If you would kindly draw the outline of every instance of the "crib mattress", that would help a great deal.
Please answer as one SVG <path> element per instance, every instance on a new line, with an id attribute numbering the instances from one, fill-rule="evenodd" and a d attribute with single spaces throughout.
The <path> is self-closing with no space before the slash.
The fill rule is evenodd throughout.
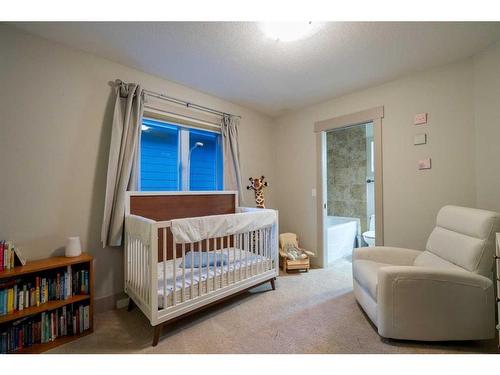
<path id="1" fill-rule="evenodd" d="M 180 303 L 185 300 L 195 298 L 201 294 L 205 294 L 211 291 L 239 281 L 257 273 L 261 273 L 271 269 L 272 262 L 271 259 L 237 248 L 232 247 L 223 249 L 223 253 L 228 255 L 229 260 L 226 265 L 197 268 L 193 268 L 192 273 L 190 268 L 183 269 L 182 264 L 182 258 L 175 259 L 175 292 L 174 289 L 174 260 L 168 260 L 166 263 L 166 276 L 167 284 L 164 289 L 164 266 L 163 262 L 158 263 L 158 307 L 162 308 L 171 306 L 175 303 Z M 184 295 L 182 291 L 183 280 L 185 286 Z M 166 293 L 166 305 L 165 302 L 164 293 Z M 199 256 L 196 251 L 194 256 Z M 220 253 L 219 249 L 216 253 Z"/>

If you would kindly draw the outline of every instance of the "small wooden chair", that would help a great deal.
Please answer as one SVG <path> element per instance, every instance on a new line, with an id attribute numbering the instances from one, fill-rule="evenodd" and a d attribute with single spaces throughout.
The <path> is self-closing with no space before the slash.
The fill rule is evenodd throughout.
<path id="1" fill-rule="evenodd" d="M 284 233 L 279 235 L 280 251 L 279 249 L 280 258 L 279 256 L 280 266 L 284 272 L 288 272 L 288 270 L 305 270 L 307 273 L 310 268 L 310 257 L 314 257 L 316 255 L 314 253 L 306 250 L 299 247 L 299 243 L 297 235 L 294 233 Z M 303 251 L 307 256 L 305 259 L 299 259 L 293 260 L 288 258 L 286 250 L 287 246 L 292 246 L 297 248 Z"/>

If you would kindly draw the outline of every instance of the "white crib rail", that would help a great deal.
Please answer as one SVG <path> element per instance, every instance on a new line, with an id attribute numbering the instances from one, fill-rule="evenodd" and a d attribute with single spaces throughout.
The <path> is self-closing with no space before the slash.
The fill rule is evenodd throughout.
<path id="1" fill-rule="evenodd" d="M 153 236 L 153 229 L 154 225 L 149 226 L 146 234 L 141 226 L 135 226 L 133 222 L 139 222 L 143 219 L 134 215 L 127 215 L 125 230 L 125 292 L 132 296 L 137 306 L 151 319 L 152 305 L 154 301 L 151 290 L 156 288 L 156 283 L 152 282 L 153 270 L 156 278 L 156 268 L 152 266 L 157 263 L 157 256 L 156 251 L 157 247 L 157 235 Z"/>
<path id="2" fill-rule="evenodd" d="M 144 233 L 134 233 L 133 226 L 126 226 L 125 235 L 125 290 L 134 300 L 136 304 L 146 315 L 153 325 L 157 324 L 211 302 L 270 279 L 278 274 L 277 269 L 278 263 L 277 224 L 249 232 L 235 234 L 217 238 L 208 238 L 195 243 L 176 244 L 172 235 L 168 229 L 171 225 L 170 221 L 152 222 L 148 235 L 150 241 L 144 241 L 145 237 Z M 127 215 L 127 220 L 134 220 L 133 215 Z M 158 234 L 162 233 L 162 240 L 159 244 Z M 192 264 L 185 266 L 188 257 Z M 213 265 L 208 261 L 211 256 L 214 260 Z M 169 243 L 173 253 L 168 254 Z M 202 268 L 203 259 L 207 264 Z M 157 261 L 160 253 L 162 260 Z"/>

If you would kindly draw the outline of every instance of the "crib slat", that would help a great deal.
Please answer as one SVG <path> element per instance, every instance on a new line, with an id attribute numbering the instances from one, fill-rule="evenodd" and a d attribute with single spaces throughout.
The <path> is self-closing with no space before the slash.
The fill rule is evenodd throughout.
<path id="1" fill-rule="evenodd" d="M 265 270 L 267 271 L 269 268 L 268 262 L 269 256 L 269 231 L 270 230 L 266 229 L 265 234 L 265 243 L 264 248 L 265 246 L 265 255 L 266 263 Z"/>
<path id="2" fill-rule="evenodd" d="M 175 306 L 177 301 L 176 294 L 176 290 L 177 278 L 176 271 L 177 267 L 176 262 L 176 243 L 172 235 L 173 253 L 173 261 L 172 265 L 173 271 L 173 305 Z"/>
<path id="3" fill-rule="evenodd" d="M 238 240 L 239 258 L 239 278 L 240 282 L 242 280 L 243 270 L 242 258 L 243 256 L 242 252 L 243 244 L 242 240 L 243 234 L 238 234 Z"/>
<path id="4" fill-rule="evenodd" d="M 141 298 L 142 300 L 143 296 L 143 258 L 140 245 L 140 241 L 138 239 L 136 243 L 137 244 L 137 248 L 139 259 L 139 279 L 138 277 L 139 283 L 139 295 Z"/>
<path id="5" fill-rule="evenodd" d="M 206 261 L 207 259 L 206 266 L 207 271 L 206 280 L 206 292 L 209 293 L 209 280 L 210 274 L 209 255 L 210 250 L 209 243 L 209 239 L 207 239 L 205 240 L 206 246 Z"/>
<path id="6" fill-rule="evenodd" d="M 268 252 L 268 269 L 271 269 L 272 267 L 272 248 L 273 244 L 272 239 L 272 225 L 268 230 L 267 246 Z"/>
<path id="7" fill-rule="evenodd" d="M 213 249 L 212 251 L 214 259 L 214 269 L 213 286 L 214 286 L 213 291 L 217 290 L 216 289 L 217 270 L 217 262 L 216 258 L 217 254 L 216 239 L 213 239 Z"/>
<path id="8" fill-rule="evenodd" d="M 224 241 L 225 237 L 222 237 L 220 241 L 220 247 L 221 245 L 220 252 L 220 258 L 222 270 L 221 278 L 220 276 L 221 287 L 224 286 L 224 272 L 225 274 L 226 285 L 230 285 L 229 284 L 227 280 L 227 276 L 229 269 L 229 258 L 227 258 L 227 261 L 225 265 L 224 262 L 224 249 L 225 249 L 224 245 Z"/>
<path id="9" fill-rule="evenodd" d="M 135 274 L 136 262 L 134 250 L 134 243 L 135 239 L 131 236 L 129 246 L 130 251 L 131 263 L 130 282 L 132 288 L 135 290 Z"/>
<path id="10" fill-rule="evenodd" d="M 257 274 L 257 276 L 260 272 L 260 262 L 259 264 L 260 256 L 260 251 L 262 238 L 260 228 L 256 233 L 257 239 L 255 247 L 255 251 L 257 254 L 257 256 L 255 258 L 255 271 Z"/>
<path id="11" fill-rule="evenodd" d="M 227 274 L 226 274 L 228 286 L 230 283 L 230 271 L 231 267 L 230 248 L 230 236 L 226 236 L 226 249 L 228 262 L 227 267 Z M 235 270 L 233 265 L 233 267 L 233 282 L 234 280 L 234 276 Z"/>
<path id="12" fill-rule="evenodd" d="M 262 242 L 263 240 L 262 235 L 262 231 L 263 230 L 259 229 L 259 239 L 258 243 L 259 245 L 258 250 L 259 256 L 257 260 L 257 272 L 260 274 L 262 271 L 262 250 Z"/>
<path id="13" fill-rule="evenodd" d="M 147 255 L 144 248 L 142 241 L 140 241 L 140 246 L 142 255 L 143 263 L 142 275 L 143 279 L 142 283 L 143 285 L 143 299 L 146 300 L 146 304 L 147 302 L 147 278 L 146 271 L 147 263 L 146 261 Z"/>
<path id="14" fill-rule="evenodd" d="M 252 242 L 253 250 L 254 254 L 252 258 L 252 264 L 255 263 L 253 266 L 253 275 L 256 275 L 258 272 L 258 250 L 259 242 L 258 231 L 254 231 L 253 234 Z"/>
<path id="15" fill-rule="evenodd" d="M 136 239 L 134 238 L 132 242 L 132 246 L 133 262 L 133 284 L 134 290 L 137 290 L 138 285 L 137 284 L 137 276 L 138 260 L 136 250 Z"/>
<path id="16" fill-rule="evenodd" d="M 144 244 L 145 250 L 147 264 L 146 273 L 147 286 L 146 290 L 146 294 L 148 302 L 148 307 L 151 303 L 151 295 L 150 291 L 152 286 L 151 283 L 151 266 L 150 251 L 150 247 L 145 245 Z"/>
<path id="17" fill-rule="evenodd" d="M 199 255 L 198 272 L 198 280 L 199 292 L 199 296 L 203 295 L 202 294 L 202 266 L 201 268 L 202 262 L 202 242 L 200 241 L 198 241 L 198 251 Z"/>
<path id="18" fill-rule="evenodd" d="M 163 308 L 167 308 L 168 306 L 167 289 L 167 284 L 168 280 L 167 275 L 167 229 L 165 226 L 163 229 L 163 244 L 162 248 L 163 260 Z"/>
<path id="19" fill-rule="evenodd" d="M 137 279 L 138 285 L 138 290 L 140 298 L 142 298 L 142 257 L 140 251 L 139 240 L 136 239 L 136 248 L 138 259 L 138 271 L 137 269 L 138 275 Z"/>
<path id="20" fill-rule="evenodd" d="M 265 247 L 264 238 L 265 229 L 261 229 L 260 232 L 260 273 L 263 273 L 264 271 L 264 251 Z"/>
<path id="21" fill-rule="evenodd" d="M 251 277 L 252 273 L 252 268 L 251 270 L 252 265 L 251 261 L 252 247 L 251 242 L 252 232 L 248 232 L 245 236 L 245 244 L 247 248 L 247 250 L 245 254 L 246 258 L 246 262 L 245 263 L 247 267 L 246 270 L 247 273 L 246 278 Z M 250 265 L 249 263 L 250 260 Z"/>
<path id="22" fill-rule="evenodd" d="M 182 243 L 182 262 L 183 266 L 182 273 L 182 293 L 181 291 L 182 298 L 182 302 L 186 301 L 185 300 L 185 243 Z"/>
<path id="23" fill-rule="evenodd" d="M 252 245 L 252 232 L 248 232 L 246 235 L 246 241 L 247 251 L 245 254 L 247 258 L 246 262 L 248 275 L 246 276 L 251 278 L 252 274 L 252 260 L 251 256 L 253 252 Z"/>
<path id="24" fill-rule="evenodd" d="M 253 248 L 254 254 L 252 258 L 252 264 L 254 260 L 255 262 L 253 269 L 254 275 L 258 274 L 258 261 L 259 241 L 259 233 L 258 231 L 254 231 L 253 244 Z"/>
<path id="25" fill-rule="evenodd" d="M 266 236 L 267 230 L 266 228 L 262 230 L 263 236 L 262 251 L 261 268 L 262 272 L 265 272 L 266 270 L 266 263 L 265 263 L 267 258 L 266 255 Z"/>
<path id="26" fill-rule="evenodd" d="M 246 232 L 244 238 L 246 247 L 247 247 L 245 254 L 245 266 L 246 264 L 245 273 L 245 278 L 248 278 L 249 276 L 249 272 L 251 277 L 251 268 L 249 271 L 248 259 L 249 252 L 251 252 L 251 247 L 250 243 L 251 239 L 251 232 Z"/>
<path id="27" fill-rule="evenodd" d="M 214 266 L 215 264 L 214 271 L 214 292 L 217 288 L 217 269 L 221 266 L 217 266 L 217 238 L 214 238 Z"/>
<path id="28" fill-rule="evenodd" d="M 190 276 L 191 280 L 190 291 L 190 298 L 193 299 L 194 289 L 194 260 L 193 243 L 190 243 L 191 264 Z"/>

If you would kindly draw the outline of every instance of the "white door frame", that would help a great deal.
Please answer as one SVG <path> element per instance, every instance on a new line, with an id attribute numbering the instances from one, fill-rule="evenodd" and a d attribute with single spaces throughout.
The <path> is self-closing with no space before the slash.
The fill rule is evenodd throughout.
<path id="1" fill-rule="evenodd" d="M 314 131 L 316 135 L 317 163 L 317 182 L 316 186 L 317 190 L 317 247 L 321 252 L 319 258 L 321 262 L 320 266 L 325 268 L 328 264 L 328 256 L 325 227 L 327 194 L 326 183 L 326 132 L 330 130 L 373 122 L 374 135 L 375 196 L 376 236 L 376 245 L 381 247 L 384 243 L 383 216 L 383 194 L 382 143 L 382 119 L 384 116 L 384 107 L 381 106 L 347 115 L 316 122 L 314 126 Z"/>

